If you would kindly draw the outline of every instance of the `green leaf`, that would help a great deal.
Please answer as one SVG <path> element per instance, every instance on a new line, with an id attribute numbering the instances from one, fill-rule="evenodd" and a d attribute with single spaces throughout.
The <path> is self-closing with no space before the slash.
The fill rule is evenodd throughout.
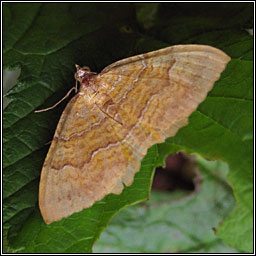
<path id="1" fill-rule="evenodd" d="M 37 210 L 25 224 L 18 237 L 12 244 L 13 248 L 19 248 L 18 251 L 23 252 L 23 251 L 36 253 L 43 252 L 53 253 L 54 252 L 72 253 L 77 252 L 90 252 L 94 242 L 98 237 L 100 233 L 105 227 L 111 216 L 119 209 L 126 205 L 132 204 L 138 201 L 145 200 L 148 195 L 150 187 L 154 165 L 152 164 L 157 155 L 156 146 L 150 149 L 150 151 L 143 161 L 141 166 L 143 175 L 142 177 L 135 180 L 131 187 L 125 188 L 121 196 L 111 195 L 107 196 L 104 200 L 97 202 L 90 208 L 74 214 L 68 218 L 62 220 L 48 225 L 45 224 L 42 219 L 39 211 Z M 23 248 L 19 247 L 23 244 Z"/>
<path id="2" fill-rule="evenodd" d="M 239 251 L 231 248 L 214 235 L 214 230 L 222 219 L 229 214 L 235 205 L 235 201 L 230 187 L 226 181 L 226 176 L 228 169 L 227 164 L 217 161 L 213 162 L 209 162 L 198 157 L 198 166 L 200 173 L 196 179 L 200 179 L 199 187 L 192 193 L 181 191 L 176 191 L 171 193 L 165 192 L 152 191 L 151 196 L 149 201 L 124 209 L 114 217 L 94 247 L 94 253 L 136 253 L 140 252 L 149 253 L 225 253 L 234 253 Z"/>
<path id="3" fill-rule="evenodd" d="M 91 252 L 93 245 L 112 216 L 125 206 L 148 199 L 155 166 L 163 164 L 165 156 L 180 150 L 198 153 L 205 157 L 213 159 L 221 159 L 228 163 L 230 170 L 229 179 L 237 201 L 236 208 L 218 229 L 217 234 L 230 244 L 246 252 L 252 251 L 252 121 L 253 96 L 252 75 L 253 66 L 252 62 L 253 38 L 243 29 L 252 27 L 253 14 L 250 3 L 232 4 L 215 4 L 214 13 L 210 4 L 201 4 L 202 10 L 195 4 L 166 4 L 152 5 L 155 11 L 149 12 L 150 4 L 140 5 L 140 15 L 136 15 L 136 4 L 70 3 L 3 3 L 4 31 L 3 37 L 4 47 L 4 68 L 21 68 L 21 73 L 16 86 L 9 91 L 6 95 L 11 101 L 4 111 L 3 120 L 4 133 L 3 144 L 4 227 L 7 233 L 8 250 L 26 253 L 65 252 Z M 58 222 L 48 225 L 44 224 L 38 209 L 37 197 L 40 171 L 49 146 L 45 145 L 53 136 L 57 123 L 67 101 L 50 111 L 35 114 L 33 110 L 51 106 L 61 99 L 74 84 L 75 63 L 89 66 L 92 70 L 97 72 L 114 61 L 140 53 L 160 48 L 169 45 L 188 42 L 210 44 L 223 50 L 233 58 L 227 68 L 206 99 L 192 115 L 188 126 L 180 130 L 178 134 L 164 143 L 151 148 L 142 163 L 140 172 L 136 175 L 133 185 L 125 189 L 120 196 L 110 195 L 91 207 Z M 151 20 L 149 26 L 143 26 L 147 20 Z M 145 5 L 148 10 L 143 12 Z"/>

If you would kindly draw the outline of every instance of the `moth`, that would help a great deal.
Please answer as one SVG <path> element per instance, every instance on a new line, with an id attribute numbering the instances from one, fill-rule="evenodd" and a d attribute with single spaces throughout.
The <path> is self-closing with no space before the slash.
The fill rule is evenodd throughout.
<path id="1" fill-rule="evenodd" d="M 92 205 L 110 193 L 120 194 L 125 186 L 131 186 L 135 174 L 139 171 L 141 161 L 150 146 L 154 144 L 164 142 L 166 138 L 174 136 L 180 128 L 188 124 L 188 118 L 200 103 L 204 100 L 230 59 L 224 52 L 213 47 L 202 45 L 177 45 L 120 60 L 108 66 L 98 74 L 77 66 L 76 79 L 80 84 L 80 89 L 67 105 L 61 116 L 41 172 L 39 192 L 39 206 L 44 220 L 47 224 L 57 221 Z"/>

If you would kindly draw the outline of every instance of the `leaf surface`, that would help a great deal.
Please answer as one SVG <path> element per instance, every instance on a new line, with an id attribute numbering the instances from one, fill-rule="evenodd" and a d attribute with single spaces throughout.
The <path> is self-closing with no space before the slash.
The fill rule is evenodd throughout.
<path id="1" fill-rule="evenodd" d="M 94 253 L 125 253 L 123 252 L 136 253 L 141 252 L 150 253 L 234 253 L 238 251 L 228 246 L 220 239 L 216 237 L 213 229 L 217 227 L 219 223 L 235 207 L 235 201 L 230 187 L 226 181 L 226 176 L 228 172 L 228 165 L 219 161 L 209 162 L 197 156 L 198 168 L 198 175 L 196 179 L 198 183 L 195 191 L 181 191 L 177 190 L 173 192 L 152 191 L 151 196 L 149 201 L 124 209 L 113 218 L 108 226 L 94 246 Z M 192 164 L 190 171 L 193 169 Z M 184 168 L 188 171 L 188 167 Z"/>

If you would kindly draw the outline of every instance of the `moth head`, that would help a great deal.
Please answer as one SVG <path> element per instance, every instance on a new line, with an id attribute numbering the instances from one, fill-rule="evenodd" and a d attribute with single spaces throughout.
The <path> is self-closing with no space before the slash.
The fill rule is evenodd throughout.
<path id="1" fill-rule="evenodd" d="M 93 75 L 97 74 L 95 72 L 91 72 L 89 67 L 88 66 L 80 67 L 79 65 L 75 64 L 75 66 L 77 70 L 77 72 L 75 74 L 75 79 L 81 83 L 82 83 L 86 80 L 92 75 Z"/>

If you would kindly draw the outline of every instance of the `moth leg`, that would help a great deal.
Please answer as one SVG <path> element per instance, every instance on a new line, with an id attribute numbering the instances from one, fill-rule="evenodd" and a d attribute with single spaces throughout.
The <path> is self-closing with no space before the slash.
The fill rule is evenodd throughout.
<path id="1" fill-rule="evenodd" d="M 105 111 L 102 107 L 98 106 L 98 105 L 96 102 L 95 104 L 99 109 L 99 110 L 109 117 L 110 118 L 115 121 L 119 124 L 123 126 L 123 124 L 120 118 L 118 119 L 120 119 L 119 121 L 116 117 L 115 119 L 115 116 L 112 116 Z M 117 114 L 119 117 L 118 113 Z"/>
<path id="2" fill-rule="evenodd" d="M 50 145 L 52 142 L 52 140 L 49 141 L 44 144 L 46 147 L 46 145 Z"/>

